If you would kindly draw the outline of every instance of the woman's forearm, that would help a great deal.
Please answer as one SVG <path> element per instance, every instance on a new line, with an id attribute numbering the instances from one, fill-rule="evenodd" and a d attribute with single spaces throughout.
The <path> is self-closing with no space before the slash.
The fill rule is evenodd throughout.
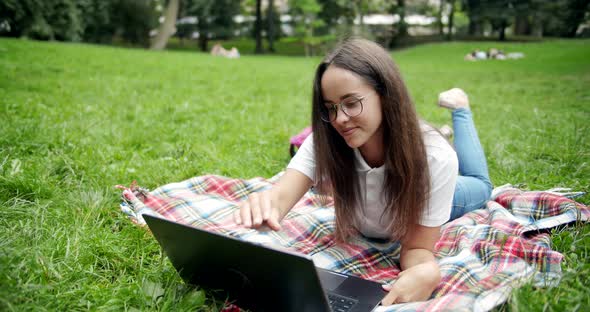
<path id="1" fill-rule="evenodd" d="M 402 271 L 419 264 L 425 263 L 432 262 L 436 264 L 435 258 L 433 254 L 430 250 L 418 248 L 410 249 L 406 249 L 402 247 L 400 258 L 400 263 Z"/>
<path id="2" fill-rule="evenodd" d="M 402 271 L 394 283 L 383 288 L 390 293 L 383 299 L 382 304 L 387 305 L 397 303 L 429 300 L 433 292 L 439 284 L 441 279 L 440 269 L 431 251 L 424 249 L 403 249 L 400 258 Z"/>
<path id="3" fill-rule="evenodd" d="M 403 247 L 400 257 L 400 264 L 402 272 L 410 272 L 423 282 L 423 287 L 428 288 L 430 293 L 437 287 L 441 280 L 440 268 L 432 252 L 426 249 L 408 249 L 404 250 Z"/>
<path id="4" fill-rule="evenodd" d="M 282 220 L 285 216 L 309 189 L 312 185 L 312 181 L 308 177 L 296 170 L 292 169 L 287 169 L 283 175 L 279 180 L 278 184 L 272 189 L 273 195 L 273 200 L 278 206 L 280 220 Z"/>

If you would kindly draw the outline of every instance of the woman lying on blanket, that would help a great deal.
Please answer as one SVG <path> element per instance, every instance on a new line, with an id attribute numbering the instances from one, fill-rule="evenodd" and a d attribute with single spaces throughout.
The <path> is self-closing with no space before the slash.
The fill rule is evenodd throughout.
<path id="1" fill-rule="evenodd" d="M 452 110 L 455 150 L 436 130 L 419 120 L 407 89 L 396 66 L 387 52 L 375 43 L 360 39 L 353 39 L 344 42 L 325 58 L 317 68 L 313 89 L 312 123 L 313 135 L 307 138 L 288 166 L 284 174 L 272 189 L 251 195 L 234 215 L 236 222 L 247 227 L 258 227 L 265 224 L 276 230 L 280 230 L 280 221 L 312 185 L 320 192 L 333 197 L 336 217 L 336 239 L 342 241 L 359 232 L 367 237 L 397 240 L 402 244 L 400 262 L 402 271 L 395 283 L 383 287 L 389 291 L 382 304 L 427 300 L 440 282 L 441 274 L 433 253 L 435 244 L 439 238 L 441 225 L 470 211 L 482 207 L 489 198 L 492 187 L 488 174 L 486 160 L 473 123 L 467 96 L 460 88 L 440 93 L 438 105 Z"/>

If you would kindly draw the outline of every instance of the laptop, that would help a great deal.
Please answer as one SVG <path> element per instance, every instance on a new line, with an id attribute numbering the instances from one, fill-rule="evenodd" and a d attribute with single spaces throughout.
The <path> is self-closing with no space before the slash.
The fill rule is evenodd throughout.
<path id="1" fill-rule="evenodd" d="M 379 283 L 314 267 L 312 257 L 283 249 L 279 249 L 254 243 L 188 226 L 164 219 L 145 214 L 144 218 L 153 234 L 183 280 L 189 284 L 205 288 L 222 299 L 227 299 L 244 309 L 255 311 L 331 311 L 338 312 L 349 311 L 353 312 L 372 311 L 386 294 Z"/>

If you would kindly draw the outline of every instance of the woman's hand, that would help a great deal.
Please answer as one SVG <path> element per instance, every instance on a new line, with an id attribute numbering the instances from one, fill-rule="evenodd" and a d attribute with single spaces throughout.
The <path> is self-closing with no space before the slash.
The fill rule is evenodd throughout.
<path id="1" fill-rule="evenodd" d="M 432 293 L 439 283 L 441 278 L 438 264 L 433 261 L 429 261 L 411 267 L 403 271 L 398 275 L 398 279 L 392 284 L 383 286 L 384 289 L 389 292 L 382 301 L 382 305 L 386 306 L 398 303 L 421 301 L 429 299 Z"/>
<path id="2" fill-rule="evenodd" d="M 277 231 L 281 229 L 280 222 L 285 216 L 309 189 L 312 184 L 312 180 L 302 173 L 294 169 L 288 168 L 280 178 L 278 183 L 273 185 L 271 189 L 260 192 L 250 194 L 248 198 L 239 204 L 239 209 L 234 212 L 234 221 L 238 224 L 242 224 L 246 227 L 251 228 L 257 228 L 263 225 L 267 225 L 273 230 Z"/>
<path id="3" fill-rule="evenodd" d="M 240 203 L 239 209 L 234 212 L 234 221 L 238 224 L 242 224 L 246 227 L 258 228 L 259 227 L 266 224 L 272 229 L 276 231 L 281 230 L 280 222 L 281 218 L 278 206 L 278 202 L 272 190 L 267 190 L 261 192 L 253 193 L 245 200 Z"/>

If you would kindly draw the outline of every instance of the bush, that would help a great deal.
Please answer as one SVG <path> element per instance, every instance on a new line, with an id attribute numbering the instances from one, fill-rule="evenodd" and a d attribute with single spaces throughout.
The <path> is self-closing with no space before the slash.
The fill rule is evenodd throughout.
<path id="1" fill-rule="evenodd" d="M 7 23 L 9 29 L 5 31 L 6 35 L 17 37 L 24 36 L 36 39 L 47 40 L 81 41 L 83 28 L 82 16 L 81 11 L 74 0 L 4 0 L 0 2 L 0 20 Z"/>
<path id="2" fill-rule="evenodd" d="M 149 30 L 156 25 L 157 15 L 153 7 L 154 2 L 149 0 L 0 0 L 0 24 L 4 25 L 0 30 L 3 35 L 14 37 L 28 37 L 41 40 L 83 41 L 106 43 L 111 42 L 114 36 L 118 36 L 129 42 L 139 44 L 147 44 L 149 40 Z"/>

